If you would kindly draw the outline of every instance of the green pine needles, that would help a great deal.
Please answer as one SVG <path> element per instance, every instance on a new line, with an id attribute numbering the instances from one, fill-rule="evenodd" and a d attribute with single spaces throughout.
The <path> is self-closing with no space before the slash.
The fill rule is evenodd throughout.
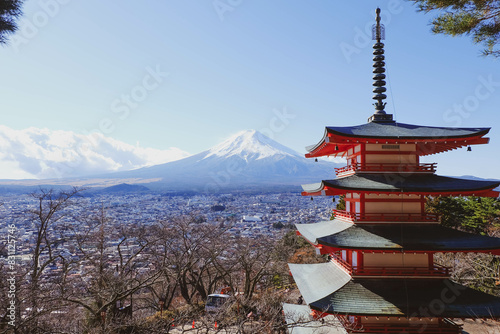
<path id="1" fill-rule="evenodd" d="M 498 45 L 500 41 L 500 1 L 495 0 L 412 0 L 417 6 L 419 11 L 428 12 L 437 12 L 438 16 L 431 21 L 432 29 L 432 33 L 452 35 L 450 36 L 470 35 L 475 43 L 484 45 L 483 56 L 489 56 L 500 57 L 500 49 Z"/>
<path id="2" fill-rule="evenodd" d="M 441 221 L 444 226 L 452 227 L 467 231 L 485 235 L 496 235 L 500 229 L 500 202 L 497 198 L 465 197 L 431 197 L 427 198 L 426 211 L 441 214 Z"/>
<path id="3" fill-rule="evenodd" d="M 7 36 L 11 34 L 16 31 L 17 27 L 16 19 L 22 14 L 21 10 L 22 0 L 0 0 L 0 44 L 5 44 L 7 41 Z"/>

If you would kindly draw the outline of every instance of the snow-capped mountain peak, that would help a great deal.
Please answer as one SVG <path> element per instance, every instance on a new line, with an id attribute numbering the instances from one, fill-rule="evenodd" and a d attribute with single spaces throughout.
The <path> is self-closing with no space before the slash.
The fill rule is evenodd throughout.
<path id="1" fill-rule="evenodd" d="M 239 191 L 257 189 L 271 189 L 275 191 L 283 186 L 290 186 L 297 187 L 303 183 L 308 183 L 332 177 L 333 168 L 340 165 L 321 161 L 315 162 L 284 146 L 255 130 L 241 131 L 208 150 L 199 153 L 176 161 L 130 171 L 114 173 L 109 177 L 127 179 L 155 179 L 154 186 L 162 189 L 200 192 L 209 193 L 235 189 Z"/>
<path id="2" fill-rule="evenodd" d="M 254 160 L 258 160 L 276 155 L 281 155 L 297 157 L 302 157 L 298 153 L 282 145 L 270 138 L 255 130 L 247 130 L 245 131 L 241 131 L 208 150 L 207 155 L 203 158 L 205 159 L 212 156 L 223 157 L 238 156 L 247 161 Z"/>

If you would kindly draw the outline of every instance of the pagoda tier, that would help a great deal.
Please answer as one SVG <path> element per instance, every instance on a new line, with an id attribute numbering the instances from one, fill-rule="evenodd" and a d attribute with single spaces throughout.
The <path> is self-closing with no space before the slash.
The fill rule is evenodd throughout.
<path id="1" fill-rule="evenodd" d="M 412 224 L 402 223 L 372 224 L 354 224 L 336 219 L 335 220 L 309 224 L 296 224 L 298 233 L 314 246 L 325 249 L 322 253 L 326 254 L 340 250 L 378 251 L 393 252 L 485 252 L 500 255 L 500 238 L 489 237 L 460 231 L 437 224 L 426 224 L 418 223 Z"/>
<path id="2" fill-rule="evenodd" d="M 500 304 L 497 297 L 456 284 L 448 279 L 434 278 L 409 279 L 403 278 L 353 278 L 334 262 L 316 264 L 289 264 L 290 270 L 304 299 L 311 309 L 328 314 L 345 315 L 361 317 L 399 317 L 407 319 L 416 318 L 426 318 L 429 322 L 433 318 L 487 318 L 500 316 Z"/>
<path id="3" fill-rule="evenodd" d="M 432 174 L 394 173 L 377 174 L 365 173 L 357 173 L 357 174 L 336 179 L 330 180 L 325 180 L 319 183 L 304 185 L 302 195 L 307 196 L 316 196 L 320 195 L 327 196 L 341 195 L 349 193 L 368 194 L 384 194 L 399 193 L 425 195 L 436 195 L 498 197 L 500 192 L 492 190 L 499 186 L 500 182 L 496 181 L 489 181 L 471 180 L 440 176 Z"/>
<path id="4" fill-rule="evenodd" d="M 414 144 L 414 151 L 417 155 L 422 156 L 434 154 L 460 148 L 466 146 L 480 144 L 485 144 L 489 142 L 489 138 L 483 137 L 489 132 L 490 128 L 461 128 L 439 127 L 422 126 L 393 122 L 371 122 L 361 125 L 349 127 L 326 127 L 324 135 L 319 143 L 306 148 L 309 152 L 305 157 L 336 156 L 344 157 L 348 156 L 348 152 L 360 144 L 404 145 Z"/>

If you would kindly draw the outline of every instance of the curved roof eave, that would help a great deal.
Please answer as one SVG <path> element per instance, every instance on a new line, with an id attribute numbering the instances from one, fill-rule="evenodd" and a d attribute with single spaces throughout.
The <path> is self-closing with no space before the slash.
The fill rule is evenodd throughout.
<path id="1" fill-rule="evenodd" d="M 483 136 L 487 134 L 491 128 L 463 128 L 441 127 L 423 126 L 401 123 L 367 123 L 362 125 L 347 127 L 326 127 L 324 139 L 330 133 L 348 137 L 361 138 L 415 139 L 443 139 L 447 138 L 454 139 L 479 136 Z"/>
<path id="2" fill-rule="evenodd" d="M 321 146 L 325 144 L 326 139 L 328 135 L 328 131 L 326 127 L 322 138 L 317 144 L 310 145 L 306 147 L 306 150 L 309 152 L 311 152 L 317 149 Z"/>
<path id="3" fill-rule="evenodd" d="M 500 298 L 455 283 L 448 279 L 406 279 L 402 278 L 384 279 L 366 278 L 368 279 L 354 279 L 333 293 L 308 305 L 313 309 L 332 314 L 371 316 L 435 317 L 460 318 L 487 318 L 500 316 Z M 431 306 L 437 301 L 441 301 L 439 309 Z M 444 302 L 450 299 L 454 302 Z"/>
<path id="4" fill-rule="evenodd" d="M 366 173 L 359 173 L 357 174 L 331 180 L 324 180 L 320 183 L 311 184 L 302 186 L 304 191 L 302 195 L 306 196 L 329 195 L 334 195 L 349 192 L 394 193 L 394 192 L 415 193 L 430 195 L 438 194 L 473 195 L 489 197 L 497 197 L 499 192 L 492 190 L 500 186 L 500 181 L 476 180 L 472 180 L 441 176 L 433 174 L 389 173 L 372 174 Z"/>
<path id="5" fill-rule="evenodd" d="M 305 301 L 312 309 L 331 314 L 387 316 L 405 316 L 429 317 L 429 311 L 431 312 L 430 316 L 458 318 L 484 318 L 500 316 L 500 298 L 455 283 L 448 279 L 424 278 L 413 279 L 397 278 L 352 278 L 336 264 L 330 262 L 318 264 L 289 264 L 290 270 Z M 453 297 L 453 302 L 445 303 L 437 310 L 438 314 L 433 314 L 429 306 L 437 300 L 442 300 L 445 296 L 447 300 Z"/>
<path id="6" fill-rule="evenodd" d="M 327 263 L 311 264 L 288 264 L 291 273 L 306 303 L 310 304 L 336 291 L 346 284 L 351 280 L 351 276 L 332 262 Z"/>
<path id="7" fill-rule="evenodd" d="M 400 123 L 372 123 L 348 127 L 326 127 L 323 137 L 317 144 L 306 147 L 307 152 L 305 156 L 309 158 L 325 155 L 341 155 L 347 148 L 342 146 L 351 139 L 355 139 L 358 143 L 360 139 L 373 140 L 398 141 L 403 140 L 424 142 L 431 141 L 437 141 L 441 143 L 445 143 L 444 147 L 437 147 L 423 155 L 438 153 L 458 148 L 469 145 L 483 144 L 488 143 L 489 139 L 483 136 L 489 132 L 491 128 L 454 128 L 422 126 Z M 340 146 L 336 146 L 334 152 L 325 148 L 333 143 L 337 143 Z M 454 140 L 455 144 L 446 142 L 450 140 Z M 459 139 L 463 141 L 455 143 Z"/>
<path id="8" fill-rule="evenodd" d="M 295 224 L 297 230 L 303 238 L 304 237 L 308 241 L 313 244 L 318 244 L 317 239 L 341 232 L 347 229 L 353 225 L 352 223 L 346 222 L 339 220 L 335 220 L 331 221 L 324 221 L 316 223 L 306 224 Z"/>
<path id="9" fill-rule="evenodd" d="M 496 253 L 500 250 L 500 238 L 478 235 L 449 228 L 436 224 L 416 224 L 395 223 L 391 224 L 364 224 L 352 225 L 337 232 L 327 235 L 318 235 L 315 241 L 319 244 L 335 248 L 346 249 L 371 250 L 384 250 L 388 251 L 393 250 L 410 252 L 415 251 L 444 252 L 455 252 L 488 251 Z"/>

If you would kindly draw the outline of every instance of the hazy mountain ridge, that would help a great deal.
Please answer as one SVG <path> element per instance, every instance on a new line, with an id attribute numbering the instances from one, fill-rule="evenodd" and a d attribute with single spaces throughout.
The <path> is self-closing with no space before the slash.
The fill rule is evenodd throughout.
<path id="1" fill-rule="evenodd" d="M 322 179 L 334 177 L 334 168 L 340 165 L 323 161 L 315 162 L 311 159 L 307 159 L 302 155 L 254 130 L 248 130 L 231 137 L 208 150 L 183 159 L 159 165 L 139 169 L 131 171 L 108 174 L 107 177 L 142 178 L 161 178 L 154 187 L 163 187 L 176 190 L 180 189 L 201 191 L 206 192 L 238 188 L 242 186 L 251 187 L 272 187 L 276 185 L 285 185 L 298 187 L 303 182 L 316 182 Z"/>

